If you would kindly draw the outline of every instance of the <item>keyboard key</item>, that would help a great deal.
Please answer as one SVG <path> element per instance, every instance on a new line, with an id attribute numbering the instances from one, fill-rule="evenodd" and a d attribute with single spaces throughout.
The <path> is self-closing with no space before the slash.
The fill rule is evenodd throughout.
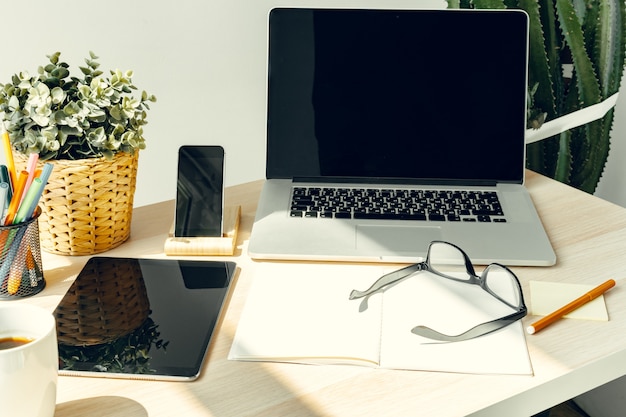
<path id="1" fill-rule="evenodd" d="M 446 219 L 444 215 L 440 214 L 431 214 L 428 216 L 428 220 L 433 221 L 445 221 Z"/>
<path id="2" fill-rule="evenodd" d="M 335 213 L 335 218 L 350 219 L 352 216 L 351 212 L 344 211 L 340 211 Z"/>

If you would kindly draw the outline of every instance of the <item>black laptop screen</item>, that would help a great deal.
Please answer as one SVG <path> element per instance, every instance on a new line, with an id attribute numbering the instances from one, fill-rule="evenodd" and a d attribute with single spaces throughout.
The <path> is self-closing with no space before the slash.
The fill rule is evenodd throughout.
<path id="1" fill-rule="evenodd" d="M 389 10 L 275 9 L 270 13 L 269 40 L 267 154 L 267 178 L 348 178 L 352 180 L 403 180 L 407 182 L 448 181 L 521 182 L 523 178 L 527 56 L 527 15 L 518 11 Z"/>

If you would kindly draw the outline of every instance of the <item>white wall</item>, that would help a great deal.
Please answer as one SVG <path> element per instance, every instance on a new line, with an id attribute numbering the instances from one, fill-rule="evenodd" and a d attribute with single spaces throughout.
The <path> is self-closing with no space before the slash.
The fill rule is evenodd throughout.
<path id="1" fill-rule="evenodd" d="M 626 75 L 622 79 L 622 88 L 615 109 L 615 115 L 613 129 L 611 135 L 611 146 L 607 165 L 597 189 L 595 195 L 624 207 L 626 207 Z"/>
<path id="2" fill-rule="evenodd" d="M 47 64 L 47 55 L 60 50 L 61 56 L 76 72 L 91 49 L 100 57 L 101 69 L 135 70 L 133 80 L 137 86 L 157 96 L 157 103 L 152 103 L 145 132 L 147 147 L 140 155 L 135 206 L 175 198 L 177 149 L 182 144 L 221 144 L 226 150 L 225 185 L 233 185 L 264 177 L 266 19 L 268 10 L 273 6 L 303 5 L 360 7 L 445 7 L 444 0 L 318 0 L 282 2 L 274 0 L 201 0 L 158 1 L 148 0 L 109 0 L 102 2 L 83 0 L 8 0 L 4 0 L 0 10 L 3 39 L 0 63 L 0 82 L 8 82 L 13 73 L 24 70 L 35 72 L 38 66 Z"/>

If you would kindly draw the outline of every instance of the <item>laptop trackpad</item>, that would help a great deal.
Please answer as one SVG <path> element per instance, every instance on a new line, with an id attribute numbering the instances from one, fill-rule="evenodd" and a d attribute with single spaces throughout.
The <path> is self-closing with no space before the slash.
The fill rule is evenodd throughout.
<path id="1" fill-rule="evenodd" d="M 421 226 L 423 227 L 391 226 L 361 225 L 357 225 L 357 234 L 356 243 L 357 249 L 365 249 L 387 251 L 394 251 L 416 253 L 425 253 L 430 243 L 434 240 L 441 240 L 441 231 L 439 227 Z"/>

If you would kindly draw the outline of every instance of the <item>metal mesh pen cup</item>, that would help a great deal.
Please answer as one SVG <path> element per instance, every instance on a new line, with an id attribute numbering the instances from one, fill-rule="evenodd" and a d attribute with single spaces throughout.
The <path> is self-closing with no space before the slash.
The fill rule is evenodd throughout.
<path id="1" fill-rule="evenodd" d="M 0 226 L 0 300 L 15 299 L 31 296 L 41 291 L 45 286 L 45 281 L 43 275 L 39 235 L 38 218 L 41 213 L 41 209 L 37 207 L 35 214 L 30 220 L 18 224 L 7 226 Z"/>

